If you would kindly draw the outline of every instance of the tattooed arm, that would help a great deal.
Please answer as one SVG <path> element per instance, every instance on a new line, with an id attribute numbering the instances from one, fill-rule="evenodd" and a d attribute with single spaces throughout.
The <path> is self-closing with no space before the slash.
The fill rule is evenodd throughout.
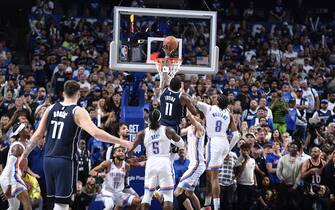
<path id="1" fill-rule="evenodd" d="M 37 129 L 34 133 L 30 139 L 28 144 L 22 155 L 21 159 L 24 159 L 28 157 L 28 156 L 35 147 L 37 145 L 38 141 L 40 141 L 44 136 L 47 124 L 47 119 L 49 111 L 52 106 L 50 106 L 44 113 Z"/>

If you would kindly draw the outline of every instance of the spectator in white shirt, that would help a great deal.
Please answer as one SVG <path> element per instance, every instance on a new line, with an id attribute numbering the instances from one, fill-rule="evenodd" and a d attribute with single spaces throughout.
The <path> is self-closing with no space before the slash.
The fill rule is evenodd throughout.
<path id="1" fill-rule="evenodd" d="M 287 49 L 283 55 L 283 57 L 284 57 L 292 61 L 297 58 L 298 54 L 298 53 L 293 51 L 293 47 L 292 44 L 288 44 L 287 47 Z"/>
<path id="2" fill-rule="evenodd" d="M 303 93 L 302 97 L 306 99 L 309 105 L 306 111 L 307 111 L 307 119 L 309 119 L 313 114 L 315 110 L 315 109 L 319 109 L 320 105 L 320 102 L 319 97 L 317 91 L 313 88 L 308 86 L 307 81 L 305 80 L 301 80 L 300 83 L 300 87 L 303 91 Z"/>
<path id="3" fill-rule="evenodd" d="M 300 183 L 300 170 L 302 162 L 301 158 L 299 155 L 299 151 L 301 148 L 301 143 L 294 141 L 289 146 L 289 154 L 282 156 L 279 160 L 276 173 L 281 183 L 279 191 L 280 196 L 279 199 L 279 203 L 283 209 L 291 209 L 298 206 L 297 205 L 295 194 L 297 188 Z"/>
<path id="4" fill-rule="evenodd" d="M 256 163 L 254 158 L 250 157 L 251 151 L 251 143 L 245 143 L 240 146 L 241 151 L 241 155 L 238 160 L 236 166 L 236 174 L 237 184 L 238 206 L 240 210 L 245 210 L 250 208 L 256 200 L 257 198 L 256 186 L 257 184 L 255 173 L 255 171 L 263 175 L 265 174 L 258 167 Z"/>
<path id="5" fill-rule="evenodd" d="M 87 78 L 85 74 L 83 73 L 79 75 L 79 79 L 78 83 L 79 83 L 81 89 L 84 88 L 88 88 L 90 91 L 91 86 L 89 82 L 88 83 Z"/>

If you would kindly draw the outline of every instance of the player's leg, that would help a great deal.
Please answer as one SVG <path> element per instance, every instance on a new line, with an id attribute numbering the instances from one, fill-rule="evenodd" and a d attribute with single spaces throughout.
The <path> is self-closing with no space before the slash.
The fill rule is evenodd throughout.
<path id="1" fill-rule="evenodd" d="M 27 190 L 23 191 L 16 196 L 16 197 L 20 202 L 22 205 L 24 210 L 31 210 L 32 208 L 29 196 L 27 191 L 25 191 Z"/>
<path id="2" fill-rule="evenodd" d="M 43 168 L 45 176 L 46 190 L 46 196 L 47 210 L 52 210 L 54 206 L 55 190 L 56 185 L 55 180 L 54 174 L 55 174 L 54 168 L 53 159 L 45 156 L 43 164 Z"/>
<path id="3" fill-rule="evenodd" d="M 128 204 L 126 205 L 130 206 L 126 209 L 130 210 L 134 210 L 139 208 L 141 203 L 141 198 L 137 196 L 131 195 L 129 193 L 130 196 L 128 200 Z"/>
<path id="4" fill-rule="evenodd" d="M 174 192 L 174 195 L 177 200 L 179 205 L 183 205 L 187 210 L 191 210 L 193 209 L 191 204 L 188 199 L 185 193 L 183 188 L 179 187 L 178 186 Z"/>
<path id="5" fill-rule="evenodd" d="M 144 195 L 141 202 L 141 210 L 147 210 L 149 209 L 151 204 L 152 198 L 154 191 L 154 190 L 145 189 Z"/>
<path id="6" fill-rule="evenodd" d="M 20 201 L 16 198 L 11 198 L 7 200 L 8 202 L 9 207 L 8 208 L 7 210 L 19 210 L 20 205 Z"/>
<path id="7" fill-rule="evenodd" d="M 125 193 L 127 193 L 133 195 L 137 197 L 139 197 L 138 193 L 131 187 L 127 184 L 125 187 L 126 188 L 122 191 Z"/>
<path id="8" fill-rule="evenodd" d="M 227 139 L 217 138 L 212 138 L 208 143 L 208 150 L 207 148 L 209 158 L 207 164 L 207 176 L 210 181 L 211 185 L 211 190 L 213 198 L 214 210 L 218 210 L 220 206 L 220 190 L 218 174 L 219 176 L 219 170 L 221 167 L 224 159 L 227 154 L 228 154 L 229 150 L 229 144 Z"/>
<path id="9" fill-rule="evenodd" d="M 158 180 L 157 171 L 155 166 L 158 165 L 152 160 L 148 160 L 145 169 L 145 179 L 144 184 L 145 188 L 144 191 L 144 195 L 141 202 L 141 209 L 144 210 L 148 210 L 150 207 L 153 195 L 158 185 Z"/>
<path id="10" fill-rule="evenodd" d="M 161 189 L 162 194 L 164 198 L 163 210 L 172 210 L 173 208 L 173 189 L 165 190 L 163 190 Z"/>
<path id="11" fill-rule="evenodd" d="M 198 198 L 194 192 L 195 191 L 185 191 L 186 196 L 188 197 L 192 204 L 195 210 L 200 210 L 201 208 L 200 202 Z"/>
<path id="12" fill-rule="evenodd" d="M 69 204 L 71 203 L 71 199 L 72 195 L 76 190 L 76 169 L 75 164 L 73 161 L 61 158 L 54 158 L 53 157 L 55 174 L 54 173 L 55 179 L 55 201 L 54 210 L 68 210 L 69 208 Z"/>
<path id="13" fill-rule="evenodd" d="M 106 197 L 103 198 L 105 208 L 104 206 L 104 210 L 113 210 L 115 203 L 114 205 L 114 201 L 113 197 L 108 197 L 110 196 Z"/>
<path id="14" fill-rule="evenodd" d="M 158 183 L 160 187 L 161 194 L 162 194 L 164 198 L 163 209 L 166 210 L 172 210 L 173 208 L 173 201 L 174 181 L 174 177 L 171 163 L 169 159 L 162 159 L 160 162 L 161 164 L 159 168 L 158 179 Z"/>

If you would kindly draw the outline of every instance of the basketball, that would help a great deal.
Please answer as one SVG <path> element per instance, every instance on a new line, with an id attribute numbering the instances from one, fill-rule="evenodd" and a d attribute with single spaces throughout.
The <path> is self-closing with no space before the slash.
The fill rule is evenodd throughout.
<path id="1" fill-rule="evenodd" d="M 168 36 L 164 39 L 163 44 L 163 48 L 167 50 L 169 51 L 167 52 L 172 52 L 176 51 L 176 50 L 178 47 L 178 40 L 173 36 Z"/>

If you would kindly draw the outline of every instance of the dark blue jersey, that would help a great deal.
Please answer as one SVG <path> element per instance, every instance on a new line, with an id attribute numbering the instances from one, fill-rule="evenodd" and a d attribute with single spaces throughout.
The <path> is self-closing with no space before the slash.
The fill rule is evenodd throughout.
<path id="1" fill-rule="evenodd" d="M 166 88 L 163 92 L 160 97 L 160 104 L 161 120 L 161 124 L 165 126 L 179 126 L 180 123 L 183 116 L 183 111 L 184 107 L 181 104 L 180 98 L 182 93 L 173 91 L 168 88 Z"/>
<path id="2" fill-rule="evenodd" d="M 59 157 L 73 160 L 75 156 L 77 149 L 77 142 L 79 137 L 80 129 L 76 124 L 74 120 L 74 111 L 77 105 L 72 105 L 64 106 L 58 102 L 53 105 L 53 106 L 49 111 L 47 121 L 47 127 L 45 153 L 45 157 Z"/>
<path id="3" fill-rule="evenodd" d="M 330 118 L 332 114 L 333 113 L 329 110 L 326 111 L 322 110 L 318 110 L 318 114 L 321 122 L 324 126 L 325 124 L 326 126 L 328 118 Z"/>

